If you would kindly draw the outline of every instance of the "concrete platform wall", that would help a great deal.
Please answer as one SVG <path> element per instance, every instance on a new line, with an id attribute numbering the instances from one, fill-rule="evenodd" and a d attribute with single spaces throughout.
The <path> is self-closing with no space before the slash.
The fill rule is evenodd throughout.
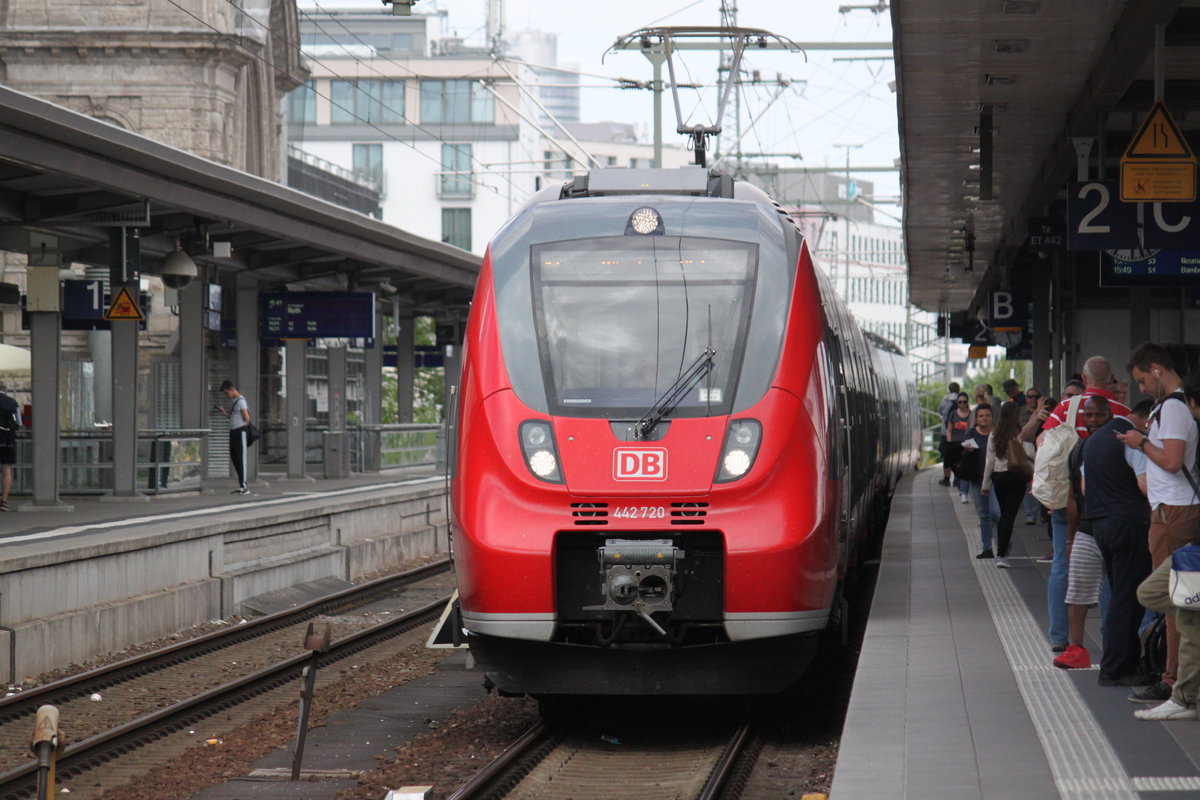
<path id="1" fill-rule="evenodd" d="M 340 497 L 329 503 L 247 510 L 236 521 L 206 522 L 203 516 L 173 525 L 174 530 L 129 535 L 90 545 L 66 546 L 28 557 L 0 562 L 0 625 L 13 630 L 0 630 L 0 680 L 11 681 L 173 633 L 184 628 L 239 612 L 239 604 L 250 597 L 326 577 L 353 580 L 411 558 L 448 551 L 448 532 L 441 486 Z"/>

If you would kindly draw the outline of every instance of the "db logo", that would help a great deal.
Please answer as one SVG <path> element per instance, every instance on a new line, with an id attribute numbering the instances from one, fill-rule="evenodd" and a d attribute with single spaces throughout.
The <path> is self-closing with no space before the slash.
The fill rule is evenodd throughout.
<path id="1" fill-rule="evenodd" d="M 665 481 L 667 477 L 667 450 L 662 448 L 652 449 L 618 449 L 614 451 L 614 459 L 613 478 L 618 481 Z"/>

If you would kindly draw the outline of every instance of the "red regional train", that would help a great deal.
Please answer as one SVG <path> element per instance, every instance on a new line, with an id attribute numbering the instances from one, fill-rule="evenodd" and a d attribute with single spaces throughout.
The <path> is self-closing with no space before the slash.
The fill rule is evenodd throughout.
<path id="1" fill-rule="evenodd" d="M 599 169 L 540 192 L 495 235 L 483 263 L 465 336 L 451 491 L 453 544 L 462 626 L 474 658 L 500 692 L 541 696 L 775 693 L 790 686 L 810 664 L 819 632 L 838 624 L 844 605 L 840 589 L 873 516 L 919 455 L 917 394 L 907 359 L 884 339 L 863 334 L 825 276 L 814 268 L 806 242 L 790 218 L 759 189 L 702 166 L 675 170 Z"/>

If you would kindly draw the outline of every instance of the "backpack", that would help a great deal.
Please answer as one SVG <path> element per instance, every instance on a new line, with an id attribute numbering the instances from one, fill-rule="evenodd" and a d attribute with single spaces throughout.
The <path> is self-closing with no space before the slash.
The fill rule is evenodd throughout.
<path id="1" fill-rule="evenodd" d="M 18 428 L 17 415 L 18 404 L 15 400 L 6 395 L 0 394 L 0 434 L 15 434 Z"/>
<path id="2" fill-rule="evenodd" d="M 1139 672 L 1143 674 L 1157 675 L 1164 671 L 1166 666 L 1166 621 L 1164 615 L 1158 613 L 1153 622 L 1142 630 L 1139 636 L 1140 641 Z"/>
<path id="3" fill-rule="evenodd" d="M 1195 493 L 1200 498 L 1200 486 L 1197 482 L 1200 478 L 1200 445 L 1197 446 L 1195 461 L 1190 470 L 1187 464 L 1182 465 L 1181 471 Z M 1150 425 L 1154 422 L 1162 406 L 1167 400 L 1175 399 L 1183 403 L 1190 416 L 1191 408 L 1183 391 L 1178 390 L 1164 397 L 1155 407 L 1150 416 Z M 1197 429 L 1200 433 L 1200 420 L 1196 420 Z"/>
<path id="4" fill-rule="evenodd" d="M 1085 398 L 1081 394 L 1070 400 L 1065 422 L 1045 432 L 1042 444 L 1036 452 L 1031 494 L 1043 505 L 1053 510 L 1067 507 L 1070 490 L 1070 481 L 1068 461 L 1070 453 L 1080 438 L 1076 430 L 1079 408 Z"/>

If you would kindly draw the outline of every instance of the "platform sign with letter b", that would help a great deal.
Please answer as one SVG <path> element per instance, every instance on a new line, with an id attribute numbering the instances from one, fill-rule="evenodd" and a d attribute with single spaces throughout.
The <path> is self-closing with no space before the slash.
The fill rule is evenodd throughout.
<path id="1" fill-rule="evenodd" d="M 995 290 L 989 293 L 988 306 L 988 326 L 991 331 L 994 343 L 1008 347 L 1017 346 L 1025 337 L 1025 333 L 1030 316 L 1030 301 L 1025 295 L 1007 290 Z"/>

